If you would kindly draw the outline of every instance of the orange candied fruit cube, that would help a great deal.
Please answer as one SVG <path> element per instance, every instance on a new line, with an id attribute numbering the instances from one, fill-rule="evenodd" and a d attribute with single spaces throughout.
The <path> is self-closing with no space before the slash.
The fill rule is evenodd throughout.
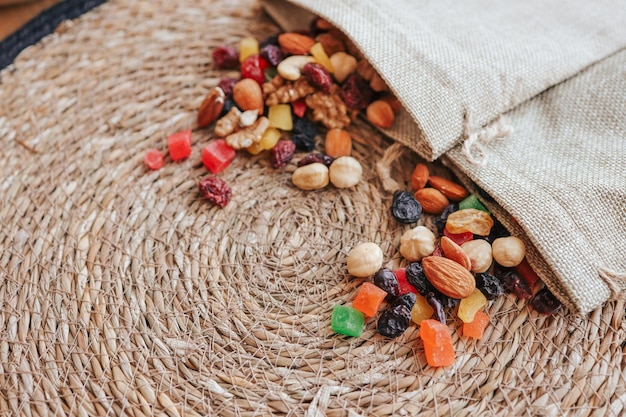
<path id="1" fill-rule="evenodd" d="M 353 308 L 361 312 L 366 316 L 371 317 L 375 316 L 379 309 L 387 294 L 388 293 L 370 282 L 364 282 L 359 291 L 352 304 Z"/>
<path id="2" fill-rule="evenodd" d="M 435 367 L 449 366 L 453 364 L 455 360 L 455 353 L 450 331 L 447 325 L 433 319 L 422 320 L 420 327 L 420 336 L 423 342 L 426 359 L 429 365 Z"/>
<path id="3" fill-rule="evenodd" d="M 477 339 L 481 339 L 483 335 L 485 329 L 489 323 L 489 316 L 481 311 L 477 311 L 472 322 L 464 323 L 462 331 L 463 335 L 469 337 Z"/>

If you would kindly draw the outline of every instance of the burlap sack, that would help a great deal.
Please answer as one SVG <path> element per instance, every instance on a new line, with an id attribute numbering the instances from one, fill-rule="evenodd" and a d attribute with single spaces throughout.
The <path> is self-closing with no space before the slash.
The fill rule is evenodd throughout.
<path id="1" fill-rule="evenodd" d="M 469 2 L 400 2 L 371 0 L 355 2 L 293 0 L 294 4 L 332 21 L 352 39 L 393 90 L 407 110 L 387 134 L 430 160 L 446 154 L 443 160 L 454 165 L 469 187 L 481 193 L 496 216 L 525 240 L 529 248 L 528 260 L 551 290 L 571 309 L 585 314 L 609 299 L 624 296 L 626 263 L 626 100 L 626 52 L 617 52 L 626 46 L 626 9 L 616 2 L 495 2 L 482 0 Z M 302 25 L 310 16 L 283 0 L 265 1 L 267 11 L 283 26 Z M 509 111 L 506 121 L 498 118 Z"/>

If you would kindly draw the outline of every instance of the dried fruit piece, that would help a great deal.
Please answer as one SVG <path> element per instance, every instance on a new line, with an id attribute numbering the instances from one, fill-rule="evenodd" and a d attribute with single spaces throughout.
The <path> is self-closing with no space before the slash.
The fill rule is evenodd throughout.
<path id="1" fill-rule="evenodd" d="M 449 366 L 454 364 L 455 354 L 450 331 L 447 325 L 432 319 L 422 320 L 420 327 L 420 336 L 423 342 L 425 355 L 427 362 L 430 366 L 436 367 Z"/>
<path id="2" fill-rule="evenodd" d="M 427 278 L 436 289 L 445 295 L 452 298 L 461 299 L 470 295 L 475 290 L 475 278 L 469 271 L 459 264 L 446 258 L 429 256 L 422 259 L 422 267 Z"/>
<path id="3" fill-rule="evenodd" d="M 164 163 L 164 155 L 160 150 L 156 149 L 151 149 L 146 152 L 144 159 L 144 162 L 149 169 L 153 170 L 157 170 L 163 167 Z"/>
<path id="4" fill-rule="evenodd" d="M 452 233 L 450 233 L 444 226 L 443 230 L 443 234 L 450 239 L 460 246 L 467 242 L 473 240 L 474 236 L 472 232 L 465 232 L 456 234 Z"/>
<path id="5" fill-rule="evenodd" d="M 404 258 L 411 262 L 420 260 L 424 257 L 432 254 L 435 248 L 436 237 L 429 229 L 423 226 L 419 226 L 406 231 L 401 237 L 400 248 L 400 252 Z"/>
<path id="6" fill-rule="evenodd" d="M 308 36 L 297 33 L 291 32 L 287 32 L 289 33 L 284 33 L 278 36 L 278 42 L 285 52 L 289 53 L 293 55 L 304 55 L 308 53 L 311 48 L 315 43 L 314 39 Z"/>
<path id="7" fill-rule="evenodd" d="M 414 323 L 419 324 L 424 320 L 429 319 L 433 316 L 434 312 L 433 308 L 429 304 L 425 297 L 420 294 L 416 294 L 416 301 L 411 311 L 411 318 Z"/>
<path id="8" fill-rule="evenodd" d="M 471 270 L 472 264 L 470 258 L 466 252 L 462 248 L 449 238 L 445 236 L 443 236 L 440 241 L 440 244 L 445 257 L 454 261 L 458 263 L 468 270 Z"/>
<path id="9" fill-rule="evenodd" d="M 367 82 L 358 74 L 355 73 L 350 75 L 342 85 L 340 95 L 346 106 L 350 109 L 359 111 L 365 109 L 371 101 L 374 94 Z"/>
<path id="10" fill-rule="evenodd" d="M 366 116 L 369 122 L 375 126 L 383 128 L 387 128 L 391 127 L 395 119 L 395 114 L 392 109 L 388 102 L 381 100 L 376 100 L 368 105 L 366 109 Z"/>
<path id="11" fill-rule="evenodd" d="M 225 181 L 218 177 L 206 177 L 199 182 L 199 188 L 204 197 L 214 204 L 222 208 L 226 206 L 230 200 L 232 193 L 231 189 Z"/>
<path id="12" fill-rule="evenodd" d="M 278 142 L 281 136 L 281 132 L 277 129 L 272 127 L 268 127 L 263 134 L 260 141 L 259 140 L 258 145 L 261 150 L 269 150 L 273 148 Z"/>
<path id="13" fill-rule="evenodd" d="M 277 169 L 285 167 L 289 161 L 293 158 L 296 149 L 296 145 L 290 140 L 282 140 L 277 143 L 272 149 L 270 159 L 271 164 L 273 168 Z"/>
<path id="14" fill-rule="evenodd" d="M 499 264 L 505 267 L 514 267 L 520 264 L 524 258 L 526 253 L 524 241 L 514 236 L 508 236 L 495 239 L 492 244 L 493 259 Z"/>
<path id="15" fill-rule="evenodd" d="M 323 66 L 317 63 L 308 63 L 302 67 L 301 74 L 305 76 L 309 84 L 315 87 L 324 92 L 329 92 L 333 84 L 332 78 L 330 74 L 327 69 Z"/>
<path id="16" fill-rule="evenodd" d="M 350 134 L 346 131 L 342 129 L 330 129 L 327 133 L 325 139 L 325 150 L 327 154 L 333 157 L 350 156 L 352 149 L 352 140 Z"/>
<path id="17" fill-rule="evenodd" d="M 398 278 L 392 270 L 385 268 L 383 268 L 376 272 L 373 278 L 373 281 L 375 285 L 385 291 L 386 291 L 388 300 L 391 300 L 398 296 L 399 292 L 399 285 Z"/>
<path id="18" fill-rule="evenodd" d="M 332 63 L 329 58 L 321 43 L 318 42 L 313 45 L 310 50 L 311 55 L 315 58 L 316 62 L 321 65 L 330 73 L 334 71 Z"/>
<path id="19" fill-rule="evenodd" d="M 460 185 L 448 179 L 438 176 L 430 176 L 428 182 L 432 187 L 437 189 L 443 193 L 446 197 L 452 201 L 458 201 L 462 200 L 467 197 L 468 193 L 466 189 Z"/>
<path id="20" fill-rule="evenodd" d="M 472 322 L 463 324 L 462 331 L 462 335 L 476 339 L 480 339 L 483 337 L 484 331 L 489 323 L 489 316 L 481 311 L 477 311 Z"/>
<path id="21" fill-rule="evenodd" d="M 260 55 L 256 54 L 252 54 L 245 58 L 241 64 L 241 74 L 242 78 L 247 79 L 252 79 L 258 83 L 259 85 L 264 83 L 266 81 L 265 76 L 265 71 L 268 66 L 268 63 Z"/>
<path id="22" fill-rule="evenodd" d="M 270 66 L 276 67 L 285 57 L 283 52 L 279 46 L 272 44 L 267 44 L 260 48 L 259 54 Z"/>
<path id="23" fill-rule="evenodd" d="M 476 285 L 477 289 L 481 291 L 487 300 L 493 300 L 495 299 L 504 293 L 504 286 L 499 278 L 494 275 L 487 273 L 480 273 L 476 275 Z"/>
<path id="24" fill-rule="evenodd" d="M 376 273 L 382 266 L 384 257 L 382 251 L 378 245 L 372 242 L 366 242 L 358 245 L 351 249 L 347 258 L 347 269 L 350 274 L 356 277 L 367 277 Z M 303 169 L 316 164 L 311 164 L 301 168 Z M 320 163 L 320 165 L 326 167 Z"/>
<path id="25" fill-rule="evenodd" d="M 423 271 L 422 266 L 420 262 L 411 262 L 406 268 L 406 276 L 407 280 L 410 284 L 414 286 L 419 293 L 424 296 L 430 292 L 435 292 L 436 290 L 432 285 L 427 279 Z"/>
<path id="26" fill-rule="evenodd" d="M 353 308 L 361 312 L 366 316 L 371 317 L 375 316 L 379 309 L 387 294 L 388 293 L 370 282 L 364 282 L 358 292 L 352 303 Z"/>
<path id="27" fill-rule="evenodd" d="M 245 37 L 241 39 L 240 43 L 239 62 L 243 62 L 246 58 L 259 52 L 259 45 L 257 40 L 253 37 Z"/>
<path id="28" fill-rule="evenodd" d="M 399 336 L 406 331 L 411 321 L 411 310 L 405 304 L 398 304 L 384 311 L 379 318 L 377 325 L 377 329 L 380 334 L 385 337 L 394 338 Z"/>
<path id="29" fill-rule="evenodd" d="M 337 304 L 333 308 L 331 319 L 331 327 L 335 333 L 356 337 L 360 336 L 363 331 L 365 319 L 363 314 L 352 307 Z"/>
<path id="30" fill-rule="evenodd" d="M 243 111 L 252 110 L 257 110 L 259 115 L 262 115 L 264 111 L 264 105 L 263 94 L 260 85 L 255 81 L 249 78 L 244 78 L 236 83 L 233 89 L 233 98 L 238 107 Z"/>
<path id="31" fill-rule="evenodd" d="M 394 217 L 398 222 L 406 224 L 414 223 L 418 221 L 422 213 L 422 208 L 418 201 L 408 192 L 398 190 L 394 192 L 392 206 L 391 210 Z"/>
<path id="32" fill-rule="evenodd" d="M 314 153 L 306 156 L 299 160 L 297 165 L 298 167 L 306 165 L 313 163 L 321 163 L 329 167 L 335 159 L 325 154 L 319 153 Z"/>
<path id="33" fill-rule="evenodd" d="M 514 270 L 508 270 L 501 273 L 501 278 L 505 288 L 509 292 L 514 293 L 517 297 L 523 299 L 532 297 L 532 289 L 526 281 Z"/>
<path id="34" fill-rule="evenodd" d="M 317 134 L 317 128 L 314 123 L 309 120 L 305 118 L 295 118 L 294 121 L 293 133 L 300 134 L 304 135 L 310 138 L 314 138 Z"/>
<path id="35" fill-rule="evenodd" d="M 318 163 L 314 163 L 297 168 L 292 175 L 292 181 L 295 186 L 303 190 L 315 190 L 323 188 L 327 186 L 329 182 L 329 169 L 325 165 Z"/>
<path id="36" fill-rule="evenodd" d="M 433 188 L 423 188 L 417 190 L 414 194 L 415 199 L 420 203 L 424 212 L 430 214 L 438 214 L 442 213 L 449 204 L 448 199 L 439 191 Z"/>
<path id="37" fill-rule="evenodd" d="M 461 299 L 458 310 L 457 315 L 464 323 L 468 323 L 472 322 L 477 311 L 481 309 L 487 304 L 487 300 L 480 290 L 475 289 L 470 295 L 462 299 Z"/>
<path id="38" fill-rule="evenodd" d="M 427 165 L 423 163 L 417 163 L 412 173 L 411 180 L 411 185 L 413 190 L 416 191 L 421 189 L 425 187 L 426 183 L 428 182 L 429 174 L 429 169 Z"/>
<path id="39" fill-rule="evenodd" d="M 299 118 L 303 118 L 306 112 L 307 107 L 306 102 L 304 99 L 300 99 L 292 102 L 291 103 L 293 114 Z"/>
<path id="40" fill-rule="evenodd" d="M 232 90 L 234 86 L 238 80 L 235 79 L 230 77 L 223 77 L 218 84 L 217 87 L 221 88 L 226 98 L 231 97 L 232 97 Z"/>
<path id="41" fill-rule="evenodd" d="M 235 156 L 235 150 L 226 144 L 226 142 L 222 139 L 216 139 L 204 147 L 202 153 L 202 161 L 206 168 L 210 170 L 214 175 L 224 170 L 231 162 Z"/>
<path id="42" fill-rule="evenodd" d="M 405 268 L 401 268 L 393 271 L 398 281 L 398 297 L 408 293 L 418 293 L 417 289 L 414 287 L 407 281 L 406 270 Z"/>
<path id="43" fill-rule="evenodd" d="M 547 287 L 545 287 L 538 292 L 535 296 L 531 302 L 531 307 L 539 313 L 545 315 L 550 315 L 558 311 L 562 306 L 561 302 L 553 295 Z"/>
<path id="44" fill-rule="evenodd" d="M 214 65 L 218 69 L 233 69 L 239 67 L 239 54 L 237 50 L 233 47 L 224 45 L 217 48 L 213 51 L 212 56 Z"/>
<path id="45" fill-rule="evenodd" d="M 515 265 L 515 270 L 522 278 L 527 284 L 529 288 L 533 287 L 539 279 L 539 277 L 529 264 L 525 257 L 516 267 Z"/>
<path id="46" fill-rule="evenodd" d="M 474 194 L 472 194 L 467 197 L 461 201 L 459 203 L 459 208 L 460 210 L 469 208 L 473 208 L 479 210 L 486 211 L 484 212 L 489 212 L 485 207 L 479 200 L 477 196 Z"/>
<path id="47" fill-rule="evenodd" d="M 487 236 L 489 233 L 494 223 L 493 218 L 487 213 L 483 211 L 474 209 L 467 209 L 463 210 L 459 210 L 449 215 L 447 219 L 445 228 L 450 232 L 454 234 L 469 232 L 481 236 Z"/>
<path id="48" fill-rule="evenodd" d="M 184 130 L 168 136 L 167 140 L 169 152 L 170 156 L 173 161 L 177 161 L 188 158 L 192 151 L 191 145 L 192 131 L 190 130 Z"/>
<path id="49" fill-rule="evenodd" d="M 291 106 L 288 104 L 277 104 L 269 107 L 268 112 L 268 117 L 270 122 L 270 126 L 287 131 L 291 131 L 293 128 L 293 121 L 291 111 Z"/>
<path id="50" fill-rule="evenodd" d="M 445 324 L 446 323 L 446 319 L 443 301 L 442 302 L 441 296 L 439 296 L 435 292 L 431 292 L 426 295 L 427 302 L 433 310 L 435 318 L 438 321 Z"/>
<path id="51" fill-rule="evenodd" d="M 207 126 L 217 120 L 223 109 L 226 96 L 223 90 L 218 86 L 213 89 L 205 98 L 200 106 L 197 117 L 197 123 L 200 128 Z"/>

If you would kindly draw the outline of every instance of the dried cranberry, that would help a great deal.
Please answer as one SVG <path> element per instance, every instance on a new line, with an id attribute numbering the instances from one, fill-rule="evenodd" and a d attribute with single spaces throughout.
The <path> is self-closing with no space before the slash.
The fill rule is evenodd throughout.
<path id="1" fill-rule="evenodd" d="M 314 153 L 306 156 L 299 160 L 297 164 L 298 167 L 314 163 L 321 163 L 329 167 L 334 160 L 334 158 L 330 156 L 326 155 L 322 153 Z"/>
<path id="2" fill-rule="evenodd" d="M 383 336 L 391 338 L 394 338 L 401 335 L 408 327 L 411 321 L 411 311 L 405 304 L 400 304 L 384 311 L 378 320 L 377 327 L 379 333 Z"/>
<path id="3" fill-rule="evenodd" d="M 291 139 L 295 144 L 297 149 L 305 151 L 311 151 L 315 149 L 315 143 L 314 138 L 308 136 L 304 134 L 293 134 Z"/>
<path id="4" fill-rule="evenodd" d="M 237 50 L 233 47 L 224 45 L 216 48 L 213 52 L 212 56 L 215 67 L 219 69 L 233 69 L 238 67 L 239 63 L 239 55 Z"/>
<path id="5" fill-rule="evenodd" d="M 317 63 L 308 63 L 303 67 L 301 72 L 305 76 L 307 81 L 313 86 L 325 92 L 329 92 L 333 84 L 332 78 L 328 70 L 321 65 Z"/>
<path id="6" fill-rule="evenodd" d="M 272 166 L 277 169 L 285 167 L 287 164 L 293 157 L 295 153 L 296 147 L 295 143 L 290 140 L 281 140 L 272 148 L 271 152 L 270 161 Z"/>
<path id="7" fill-rule="evenodd" d="M 244 59 L 241 65 L 241 74 L 242 78 L 249 78 L 254 80 L 261 84 L 265 83 L 265 76 L 264 72 L 268 65 L 267 61 L 257 54 L 253 54 Z"/>
<path id="8" fill-rule="evenodd" d="M 393 216 L 398 222 L 408 224 L 417 222 L 422 214 L 422 208 L 420 204 L 411 193 L 398 190 L 394 193 L 391 211 Z"/>
<path id="9" fill-rule="evenodd" d="M 366 108 L 371 101 L 374 93 L 366 80 L 356 73 L 348 77 L 342 86 L 340 94 L 347 107 L 354 110 L 362 110 Z"/>
<path id="10" fill-rule="evenodd" d="M 504 286 L 505 290 L 516 295 L 517 297 L 523 299 L 532 297 L 532 290 L 528 284 L 516 271 L 512 269 L 508 269 L 497 267 L 497 269 L 494 269 L 495 275 L 500 278 Z"/>
<path id="11" fill-rule="evenodd" d="M 386 268 L 382 268 L 374 274 L 373 280 L 374 284 L 388 293 L 387 300 L 391 300 L 398 296 L 399 292 L 399 285 L 398 280 L 396 276 L 392 270 Z"/>
<path id="12" fill-rule="evenodd" d="M 199 182 L 199 188 L 203 195 L 211 202 L 223 208 L 228 204 L 232 195 L 232 191 L 225 181 L 218 177 L 206 177 Z"/>
<path id="13" fill-rule="evenodd" d="M 545 315 L 550 315 L 554 313 L 559 310 L 563 306 L 560 302 L 551 292 L 548 288 L 542 288 L 535 296 L 531 302 L 531 306 L 539 313 Z"/>
<path id="14" fill-rule="evenodd" d="M 476 286 L 483 294 L 488 300 L 493 300 L 495 299 L 504 293 L 504 286 L 500 279 L 492 274 L 484 273 L 480 273 L 476 275 Z"/>
<path id="15" fill-rule="evenodd" d="M 227 98 L 228 97 L 232 97 L 233 87 L 237 81 L 236 79 L 229 77 L 223 77 L 218 84 L 218 88 L 219 86 L 224 92 Z"/>
<path id="16" fill-rule="evenodd" d="M 283 60 L 285 56 L 282 50 L 279 46 L 270 44 L 263 46 L 260 50 L 260 55 L 266 62 L 275 67 Z"/>

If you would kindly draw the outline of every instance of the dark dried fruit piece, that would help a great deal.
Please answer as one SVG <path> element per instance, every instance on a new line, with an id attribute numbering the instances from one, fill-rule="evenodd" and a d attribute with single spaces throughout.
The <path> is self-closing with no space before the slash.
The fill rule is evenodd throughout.
<path id="1" fill-rule="evenodd" d="M 293 128 L 292 132 L 295 134 L 302 134 L 310 138 L 314 138 L 317 134 L 317 128 L 314 123 L 309 120 L 305 118 L 293 117 Z"/>
<path id="2" fill-rule="evenodd" d="M 417 222 L 422 214 L 422 208 L 420 204 L 411 193 L 404 191 L 397 190 L 394 194 L 393 199 L 392 208 L 391 210 L 394 217 L 398 222 L 408 224 Z"/>
<path id="3" fill-rule="evenodd" d="M 291 139 L 294 143 L 298 149 L 309 152 L 315 149 L 315 143 L 314 138 L 312 138 L 303 134 L 293 134 Z"/>
<path id="4" fill-rule="evenodd" d="M 399 292 L 399 284 L 398 279 L 393 271 L 387 268 L 383 268 L 376 272 L 373 279 L 374 284 L 388 293 L 387 300 L 391 300 L 398 296 Z"/>
<path id="5" fill-rule="evenodd" d="M 531 302 L 531 307 L 539 313 L 545 315 L 550 315 L 558 311 L 562 306 L 561 302 L 554 296 L 548 288 L 543 288 L 537 293 Z"/>
<path id="6" fill-rule="evenodd" d="M 356 73 L 349 76 L 342 86 L 340 93 L 341 98 L 345 103 L 347 107 L 353 110 L 363 110 L 368 106 L 372 99 L 374 93 L 368 82 Z"/>
<path id="7" fill-rule="evenodd" d="M 499 278 L 491 274 L 487 273 L 480 273 L 476 275 L 476 286 L 483 294 L 488 300 L 493 300 L 503 294 L 505 290 L 503 284 Z"/>
<path id="8" fill-rule="evenodd" d="M 277 169 L 285 167 L 289 163 L 293 157 L 295 153 L 296 147 L 295 143 L 290 140 L 280 140 L 274 147 L 271 151 L 270 160 L 272 167 Z"/>
<path id="9" fill-rule="evenodd" d="M 411 321 L 411 313 L 405 304 L 400 304 L 383 312 L 378 321 L 377 326 L 378 332 L 385 337 L 394 338 L 401 335 L 408 327 Z"/>
<path id="10" fill-rule="evenodd" d="M 425 296 L 429 293 L 436 292 L 435 288 L 427 279 L 424 273 L 420 262 L 412 262 L 407 266 L 406 270 L 406 274 L 407 280 L 410 284 L 414 286 L 421 295 Z"/>
<path id="11" fill-rule="evenodd" d="M 444 209 L 442 213 L 435 218 L 434 223 L 436 226 L 439 233 L 440 234 L 442 234 L 446 224 L 448 216 L 452 213 L 458 210 L 458 205 L 453 203 L 449 205 Z"/>
<path id="12" fill-rule="evenodd" d="M 321 163 L 329 167 L 334 160 L 334 158 L 330 156 L 326 155 L 322 153 L 314 153 L 306 156 L 299 160 L 297 164 L 298 167 L 304 166 L 313 163 Z"/>
<path id="13" fill-rule="evenodd" d="M 391 308 L 395 307 L 399 305 L 403 305 L 405 306 L 410 310 L 412 309 L 417 299 L 416 293 L 410 292 L 402 295 L 398 297 L 391 303 L 390 308 Z"/>
<path id="14" fill-rule="evenodd" d="M 435 319 L 445 324 L 446 323 L 446 319 L 445 315 L 444 306 L 440 299 L 433 293 L 428 293 L 426 296 L 427 301 L 434 311 L 434 315 Z"/>
<path id="15" fill-rule="evenodd" d="M 278 45 L 278 35 L 272 35 L 267 37 L 259 43 L 259 47 L 262 48 L 268 45 Z"/>
<path id="16" fill-rule="evenodd" d="M 236 105 L 232 97 L 231 95 L 231 97 L 227 97 L 224 103 L 224 105 L 221 112 L 219 117 L 223 117 L 224 116 L 230 111 L 232 107 L 236 107 Z"/>
<path id="17" fill-rule="evenodd" d="M 233 88 L 237 81 L 236 79 L 229 77 L 223 77 L 218 84 L 218 88 L 219 87 L 224 91 L 225 95 L 227 98 L 232 97 Z"/>
<path id="18" fill-rule="evenodd" d="M 212 56 L 215 67 L 219 69 L 236 69 L 239 65 L 239 55 L 238 50 L 232 47 L 224 45 L 216 48 L 213 52 Z"/>
<path id="19" fill-rule="evenodd" d="M 494 270 L 496 276 L 500 277 L 506 291 L 515 294 L 517 297 L 523 299 L 532 297 L 532 290 L 525 280 L 513 269 L 503 268 L 499 267 Z"/>
<path id="20" fill-rule="evenodd" d="M 315 87 L 324 92 L 329 92 L 333 84 L 332 78 L 328 70 L 321 65 L 317 63 L 307 63 L 302 69 L 301 73 L 305 76 L 308 83 Z"/>
<path id="21" fill-rule="evenodd" d="M 259 52 L 260 56 L 269 64 L 274 67 L 275 67 L 283 60 L 285 56 L 282 50 L 278 45 L 269 44 L 262 47 Z"/>
<path id="22" fill-rule="evenodd" d="M 486 240 L 490 243 L 493 243 L 494 240 L 501 237 L 505 237 L 510 236 L 510 232 L 505 228 L 503 224 L 496 219 L 494 217 L 494 225 L 491 230 L 489 234 L 485 239 Z"/>
<path id="23" fill-rule="evenodd" d="M 231 189 L 225 181 L 218 177 L 206 177 L 199 182 L 198 186 L 204 197 L 214 204 L 222 208 L 226 206 L 230 200 L 232 193 Z"/>

